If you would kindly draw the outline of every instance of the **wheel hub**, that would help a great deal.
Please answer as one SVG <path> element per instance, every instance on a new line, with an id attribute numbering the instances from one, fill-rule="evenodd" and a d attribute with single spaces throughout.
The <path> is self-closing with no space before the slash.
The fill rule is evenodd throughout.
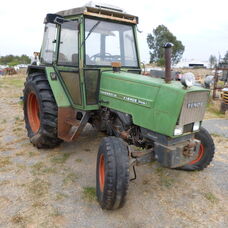
<path id="1" fill-rule="evenodd" d="M 104 156 L 103 153 L 100 157 L 99 164 L 99 177 L 100 189 L 102 193 L 104 189 L 105 173 L 105 167 Z"/>
<path id="2" fill-rule="evenodd" d="M 32 92 L 28 95 L 27 106 L 27 112 L 29 123 L 31 128 L 34 133 L 37 133 L 40 127 L 39 109 L 39 106 L 36 95 Z"/>
<path id="3" fill-rule="evenodd" d="M 189 163 L 190 165 L 194 164 L 198 162 L 202 159 L 203 156 L 205 151 L 204 148 L 203 144 L 201 142 L 200 146 L 197 158 Z"/>

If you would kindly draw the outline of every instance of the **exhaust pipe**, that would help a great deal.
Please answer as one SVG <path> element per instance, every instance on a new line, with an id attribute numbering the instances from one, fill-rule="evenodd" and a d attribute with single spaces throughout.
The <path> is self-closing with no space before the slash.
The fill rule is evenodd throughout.
<path id="1" fill-rule="evenodd" d="M 165 53 L 165 81 L 166 83 L 170 83 L 171 79 L 172 81 L 171 74 L 171 57 L 173 44 L 171 43 L 167 43 L 164 45 Z"/>

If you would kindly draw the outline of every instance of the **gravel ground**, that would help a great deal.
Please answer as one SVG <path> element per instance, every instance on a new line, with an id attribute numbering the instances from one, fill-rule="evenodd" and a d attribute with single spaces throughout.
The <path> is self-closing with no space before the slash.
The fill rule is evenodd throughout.
<path id="1" fill-rule="evenodd" d="M 126 205 L 122 209 L 114 211 L 105 211 L 100 208 L 95 197 L 95 177 L 96 155 L 99 144 L 104 135 L 96 131 L 89 124 L 77 142 L 65 143 L 52 150 L 39 150 L 33 147 L 26 136 L 21 105 L 18 98 L 21 94 L 23 79 L 14 78 L 10 80 L 0 80 L 0 163 L 0 228 L 17 227 L 65 227 L 69 228 L 94 227 L 119 227 L 129 228 L 144 227 L 214 227 L 228 227 L 228 153 L 228 147 L 227 138 L 214 133 L 213 137 L 216 145 L 216 152 L 214 160 L 208 168 L 201 172 L 188 172 L 163 168 L 156 162 L 137 167 L 137 179 L 130 183 Z M 211 121 L 207 121 L 205 126 L 210 130 Z"/>
<path id="2" fill-rule="evenodd" d="M 203 126 L 211 133 L 209 134 L 213 134 L 221 136 L 228 138 L 228 119 L 213 119 L 209 120 L 205 120 L 203 123 Z"/>

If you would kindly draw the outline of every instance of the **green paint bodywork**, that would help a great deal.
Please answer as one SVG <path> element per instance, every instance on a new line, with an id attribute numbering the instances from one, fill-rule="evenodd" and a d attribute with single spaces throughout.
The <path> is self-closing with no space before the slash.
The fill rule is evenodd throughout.
<path id="1" fill-rule="evenodd" d="M 103 101 L 102 105 L 125 113 L 131 114 L 133 119 L 134 124 L 154 131 L 163 134 L 173 137 L 173 132 L 177 122 L 182 106 L 184 99 L 186 93 L 193 92 L 206 91 L 205 89 L 198 87 L 193 87 L 185 90 L 180 82 L 171 81 L 171 83 L 167 83 L 162 79 L 154 78 L 146 76 L 123 72 L 115 73 L 111 72 L 103 72 L 101 77 L 100 90 L 100 99 Z"/>
<path id="2" fill-rule="evenodd" d="M 92 68 L 85 65 L 85 41 L 84 15 L 78 15 L 78 16 L 66 18 L 69 19 L 77 19 L 79 22 L 79 38 L 78 42 L 79 52 L 79 65 L 74 67 L 60 66 L 57 65 L 57 56 L 59 45 L 57 45 L 53 61 L 53 66 L 46 66 L 45 69 L 47 77 L 57 103 L 58 107 L 72 107 L 76 109 L 88 111 L 91 110 L 97 110 L 101 108 L 101 106 L 110 108 L 121 112 L 131 114 L 134 124 L 174 138 L 173 133 L 178 120 L 186 93 L 192 92 L 207 91 L 204 89 L 199 87 L 195 87 L 184 89 L 180 82 L 172 81 L 169 83 L 165 83 L 163 79 L 154 78 L 137 74 L 127 73 L 128 70 L 140 70 L 140 67 L 134 68 L 126 68 L 122 67 L 121 71 L 117 73 L 113 72 L 111 67 L 105 67 L 93 66 L 92 69 L 99 69 L 101 73 L 100 76 L 99 103 L 92 105 L 86 105 L 86 90 L 84 76 L 84 70 Z M 61 77 L 61 71 L 78 72 L 80 80 L 80 88 L 82 100 L 82 105 L 75 105 Z M 136 47 L 137 53 L 139 53 L 136 34 L 136 25 L 132 24 L 135 38 L 136 40 Z M 60 26 L 57 24 L 57 44 L 59 43 L 60 35 Z M 57 80 L 52 80 L 50 74 L 54 72 L 58 75 Z M 139 56 L 138 54 L 138 63 L 140 63 Z"/>
<path id="3" fill-rule="evenodd" d="M 58 107 L 67 107 L 71 106 L 69 99 L 64 89 L 62 84 L 59 79 L 55 80 L 52 80 L 50 76 L 51 73 L 55 73 L 55 71 L 53 67 L 46 67 L 45 69 L 48 81 L 51 88 L 56 101 Z"/>

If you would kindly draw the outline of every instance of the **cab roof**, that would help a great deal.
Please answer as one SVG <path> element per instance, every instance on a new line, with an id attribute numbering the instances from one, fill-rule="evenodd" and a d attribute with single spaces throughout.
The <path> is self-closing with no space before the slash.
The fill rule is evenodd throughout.
<path id="1" fill-rule="evenodd" d="M 82 7 L 74 8 L 67 10 L 60 11 L 56 13 L 56 14 L 61 16 L 64 17 L 80 15 L 85 15 L 97 17 L 101 18 L 114 20 L 131 23 L 136 24 L 138 24 L 138 17 L 127 13 L 122 9 L 118 7 L 109 5 L 89 3 L 90 4 L 87 4 Z"/>

